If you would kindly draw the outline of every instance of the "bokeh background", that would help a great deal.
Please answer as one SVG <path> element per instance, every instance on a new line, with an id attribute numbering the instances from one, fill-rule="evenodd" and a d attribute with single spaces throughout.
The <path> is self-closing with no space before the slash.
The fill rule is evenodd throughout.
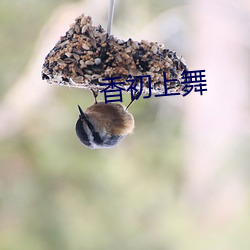
<path id="1" fill-rule="evenodd" d="M 202 97 L 197 92 L 185 97 L 162 97 L 138 100 L 130 109 L 136 120 L 136 128 L 134 134 L 126 138 L 116 149 L 91 150 L 82 146 L 75 135 L 74 128 L 78 115 L 76 104 L 86 107 L 93 103 L 92 95 L 89 91 L 49 85 L 41 80 L 41 69 L 44 58 L 60 36 L 64 34 L 76 17 L 82 13 L 92 16 L 94 23 L 106 26 L 109 0 L 72 1 L 68 0 L 1 0 L 0 7 L 0 250 L 107 250 L 113 249 L 126 250 L 236 250 L 250 250 L 250 90 L 249 86 L 250 52 L 250 1 L 242 0 L 156 0 L 117 0 L 112 34 L 123 39 L 128 39 L 158 41 L 184 57 L 190 70 L 206 70 L 207 90 Z M 125 97 L 124 104 L 129 103 L 129 96 Z"/>

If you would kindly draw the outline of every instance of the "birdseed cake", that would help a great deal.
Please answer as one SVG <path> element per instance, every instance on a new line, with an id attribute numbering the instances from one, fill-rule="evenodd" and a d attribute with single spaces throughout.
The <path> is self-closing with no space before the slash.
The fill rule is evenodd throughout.
<path id="1" fill-rule="evenodd" d="M 139 80 L 138 76 L 150 75 L 151 83 L 149 87 L 148 77 L 143 78 L 143 94 L 148 93 L 150 86 L 152 92 L 161 94 L 165 92 L 164 83 L 163 72 L 165 72 L 167 80 L 173 79 L 177 79 L 178 81 L 167 82 L 168 92 L 181 92 L 182 86 L 179 80 L 182 73 L 186 68 L 183 58 L 177 55 L 175 51 L 164 48 L 164 45 L 160 45 L 156 42 L 151 42 L 144 40 L 138 42 L 131 39 L 124 41 L 108 34 L 101 26 L 93 26 L 91 17 L 83 15 L 81 15 L 64 35 L 60 39 L 55 46 L 46 57 L 42 70 L 42 79 L 52 84 L 56 84 L 62 86 L 68 86 L 89 89 L 103 89 L 107 86 L 101 86 L 102 83 L 108 84 L 103 79 L 108 78 L 121 77 L 116 81 L 124 83 L 122 87 L 126 89 L 130 86 L 131 82 L 125 80 L 134 78 L 136 84 Z"/>

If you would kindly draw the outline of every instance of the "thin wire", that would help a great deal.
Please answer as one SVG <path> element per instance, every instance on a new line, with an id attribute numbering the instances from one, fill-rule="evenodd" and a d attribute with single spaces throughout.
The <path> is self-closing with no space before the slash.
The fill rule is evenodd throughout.
<path id="1" fill-rule="evenodd" d="M 111 32 L 113 20 L 114 10 L 115 3 L 115 0 L 110 0 L 110 3 L 108 17 L 107 32 L 109 35 Z"/>

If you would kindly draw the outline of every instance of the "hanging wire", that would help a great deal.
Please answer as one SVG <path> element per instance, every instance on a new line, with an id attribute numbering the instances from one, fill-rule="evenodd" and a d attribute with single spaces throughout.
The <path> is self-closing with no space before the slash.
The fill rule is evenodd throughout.
<path id="1" fill-rule="evenodd" d="M 110 4 L 109 8 L 108 17 L 107 32 L 109 34 L 111 33 L 113 18 L 114 12 L 115 0 L 110 0 Z"/>

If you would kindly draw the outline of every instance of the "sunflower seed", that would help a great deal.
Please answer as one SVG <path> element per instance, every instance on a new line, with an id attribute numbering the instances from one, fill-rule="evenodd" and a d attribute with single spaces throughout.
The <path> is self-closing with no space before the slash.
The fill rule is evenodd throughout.
<path id="1" fill-rule="evenodd" d="M 94 62 L 90 60 L 88 60 L 84 62 L 86 63 L 84 64 L 89 65 L 94 65 Z"/>
<path id="2" fill-rule="evenodd" d="M 82 47 L 83 49 L 88 50 L 91 48 L 86 44 L 84 43 L 83 42 Z"/>

